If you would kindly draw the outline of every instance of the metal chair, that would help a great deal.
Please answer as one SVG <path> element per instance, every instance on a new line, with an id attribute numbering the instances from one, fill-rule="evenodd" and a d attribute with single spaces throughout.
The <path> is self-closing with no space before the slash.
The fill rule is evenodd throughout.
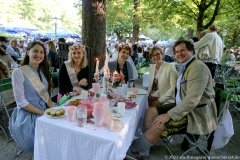
<path id="1" fill-rule="evenodd" d="M 13 94 L 12 89 L 12 83 L 10 82 L 8 83 L 6 83 L 0 84 L 0 108 L 5 110 L 6 114 L 8 118 L 9 120 L 10 118 L 10 112 L 14 109 L 16 105 Z"/>
<path id="2" fill-rule="evenodd" d="M 8 139 L 8 137 L 5 130 L 1 124 L 0 123 L 0 128 L 3 132 L 6 138 Z"/>
<path id="3" fill-rule="evenodd" d="M 196 149 L 200 152 L 208 159 L 210 159 L 211 149 L 212 151 L 212 145 L 214 137 L 214 132 L 215 134 L 214 130 L 212 133 L 205 135 L 196 135 L 186 134 L 185 132 L 184 141 L 188 143 L 189 147 L 180 155 L 180 157 L 185 155 L 191 151 Z M 227 108 L 228 110 L 228 105 L 220 105 L 216 107 L 218 111 L 217 116 L 217 120 L 219 123 L 222 117 L 225 112 Z M 225 103 L 228 103 L 229 101 L 229 94 L 221 89 L 217 91 L 219 92 L 215 92 L 219 95 L 216 96 L 219 96 L 223 99 L 217 99 L 220 100 L 225 99 Z M 173 158 L 176 156 L 173 156 L 170 145 L 168 144 L 171 144 L 171 138 L 174 136 L 171 136 L 171 137 L 167 139 L 163 139 L 164 144 L 165 142 L 165 147 L 169 153 Z M 181 134 L 183 133 L 178 133 Z M 207 148 L 206 146 L 207 143 Z M 216 89 L 214 90 L 216 91 Z M 218 104 L 220 104 L 219 102 Z"/>
<path id="4" fill-rule="evenodd" d="M 10 83 L 11 82 L 11 78 L 3 78 L 5 79 L 0 79 L 0 84 Z"/>
<path id="5" fill-rule="evenodd" d="M 15 101 L 13 96 L 11 80 L 9 77 L 8 79 L 4 79 L 0 80 L 0 110 L 5 112 L 9 121 L 10 118 L 10 112 L 14 109 L 16 105 L 15 106 Z M 5 130 L 3 126 L 0 126 L 0 127 L 3 131 L 3 132 L 7 139 L 8 137 Z"/>

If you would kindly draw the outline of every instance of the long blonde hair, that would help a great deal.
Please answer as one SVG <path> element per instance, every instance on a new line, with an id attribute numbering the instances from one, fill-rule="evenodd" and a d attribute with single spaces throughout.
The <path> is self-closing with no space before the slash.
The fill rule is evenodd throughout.
<path id="1" fill-rule="evenodd" d="M 84 56 L 80 65 L 82 69 L 83 68 L 87 67 L 88 63 L 87 54 L 86 50 L 85 45 L 81 45 L 75 44 L 69 47 L 68 60 L 70 63 L 72 68 L 74 66 L 74 62 L 72 56 L 72 54 L 73 50 L 78 49 L 79 49 L 83 52 Z"/>

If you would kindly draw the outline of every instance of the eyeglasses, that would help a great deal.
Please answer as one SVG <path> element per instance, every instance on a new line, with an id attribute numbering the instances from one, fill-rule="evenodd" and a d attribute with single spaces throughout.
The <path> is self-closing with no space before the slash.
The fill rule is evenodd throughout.
<path id="1" fill-rule="evenodd" d="M 69 49 L 69 50 L 73 50 L 80 49 L 84 51 L 85 51 L 85 45 L 72 45 L 74 46 L 70 46 Z"/>
<path id="2" fill-rule="evenodd" d="M 151 57 L 159 56 L 160 54 L 161 53 L 158 53 L 151 55 Z"/>

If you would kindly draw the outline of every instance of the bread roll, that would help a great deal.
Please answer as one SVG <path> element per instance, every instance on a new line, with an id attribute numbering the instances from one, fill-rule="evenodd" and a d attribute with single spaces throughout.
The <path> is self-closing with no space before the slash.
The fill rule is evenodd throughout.
<path id="1" fill-rule="evenodd" d="M 55 117 L 56 115 L 56 110 L 53 109 L 52 111 L 51 109 L 50 116 Z"/>

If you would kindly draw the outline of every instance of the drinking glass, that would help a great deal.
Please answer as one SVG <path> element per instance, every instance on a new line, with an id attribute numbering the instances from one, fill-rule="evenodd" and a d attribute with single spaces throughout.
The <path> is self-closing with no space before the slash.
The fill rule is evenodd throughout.
<path id="1" fill-rule="evenodd" d="M 82 104 L 78 106 L 77 109 L 76 113 L 78 114 L 76 114 L 77 122 L 78 126 L 83 127 L 87 124 L 87 106 Z"/>
<path id="2" fill-rule="evenodd" d="M 119 114 L 124 115 L 125 111 L 125 102 L 118 102 L 117 105 L 117 110 Z"/>
<path id="3" fill-rule="evenodd" d="M 81 101 L 81 105 L 82 104 L 87 106 L 87 115 L 88 117 L 92 116 L 93 108 L 93 104 L 91 100 L 87 99 L 82 99 Z"/>
<path id="4" fill-rule="evenodd" d="M 100 88 L 100 83 L 92 83 L 94 93 L 98 93 Z"/>
<path id="5" fill-rule="evenodd" d="M 128 85 L 126 84 L 122 84 L 121 93 L 123 95 L 127 95 Z"/>

